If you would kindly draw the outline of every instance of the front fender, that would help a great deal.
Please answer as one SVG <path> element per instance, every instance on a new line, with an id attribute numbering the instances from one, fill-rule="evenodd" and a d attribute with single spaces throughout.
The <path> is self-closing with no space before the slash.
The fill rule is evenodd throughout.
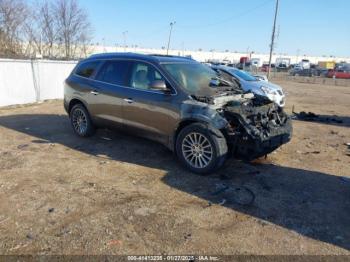
<path id="1" fill-rule="evenodd" d="M 205 103 L 200 102 L 193 100 L 190 100 L 183 102 L 180 108 L 180 117 L 172 136 L 169 137 L 169 141 L 168 148 L 174 152 L 175 141 L 176 143 L 176 137 L 180 129 L 190 123 L 200 122 L 212 127 L 215 129 L 220 130 L 224 129 L 228 125 L 228 121 L 220 115 L 216 109 Z M 216 135 L 220 136 L 219 131 Z"/>
<path id="2" fill-rule="evenodd" d="M 219 130 L 224 128 L 228 125 L 228 121 L 222 116 L 219 113 L 215 108 L 205 103 L 194 101 L 187 101 L 181 105 L 181 120 L 184 121 L 188 120 L 202 122 L 206 123 Z"/>

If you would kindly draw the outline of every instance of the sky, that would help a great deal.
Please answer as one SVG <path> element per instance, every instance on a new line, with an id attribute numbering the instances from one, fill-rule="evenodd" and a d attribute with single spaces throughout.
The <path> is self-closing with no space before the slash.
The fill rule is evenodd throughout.
<path id="1" fill-rule="evenodd" d="M 271 39 L 274 10 L 276 0 L 118 0 L 80 0 L 81 6 L 87 10 L 94 32 L 93 42 L 108 45 L 124 44 L 123 32 L 127 31 L 126 36 L 127 45 L 136 45 L 149 48 L 160 48 L 167 45 L 171 21 L 176 21 L 173 30 L 171 45 L 172 49 L 231 51 L 245 52 L 268 53 Z M 277 21 L 277 35 L 275 53 L 280 54 L 299 55 L 336 56 L 350 57 L 350 0 L 280 0 L 280 6 Z"/>

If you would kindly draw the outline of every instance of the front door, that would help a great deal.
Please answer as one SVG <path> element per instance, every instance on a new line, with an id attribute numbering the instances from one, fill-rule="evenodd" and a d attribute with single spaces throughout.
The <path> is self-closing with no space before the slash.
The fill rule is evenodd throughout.
<path id="1" fill-rule="evenodd" d="M 133 62 L 131 67 L 129 83 L 128 84 L 128 94 L 124 101 L 123 110 L 123 115 L 125 127 L 132 132 L 145 137 L 165 143 L 168 143 L 169 135 L 175 130 L 176 124 L 176 112 L 173 103 L 175 99 L 175 93 L 172 89 L 169 94 L 156 90 L 152 90 L 151 85 L 153 81 L 162 80 L 166 83 L 165 79 L 153 65 L 142 62 Z M 167 84 L 168 88 L 172 88 Z"/>

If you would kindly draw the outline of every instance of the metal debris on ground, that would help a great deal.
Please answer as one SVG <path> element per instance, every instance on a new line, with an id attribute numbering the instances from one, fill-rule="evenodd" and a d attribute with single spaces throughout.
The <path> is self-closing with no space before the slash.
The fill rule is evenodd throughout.
<path id="1" fill-rule="evenodd" d="M 218 189 L 211 194 L 211 195 L 215 196 L 220 194 L 224 192 L 229 189 L 229 186 L 224 184 L 216 184 L 216 189 Z"/>
<path id="2" fill-rule="evenodd" d="M 225 203 L 231 204 L 235 203 L 236 204 L 244 206 L 248 206 L 252 205 L 255 200 L 255 194 L 248 188 L 244 186 L 236 186 L 232 185 L 230 186 L 226 184 L 216 184 L 216 190 L 210 195 L 216 198 L 217 197 L 221 197 L 218 199 L 216 199 L 215 203 L 209 201 L 209 207 L 213 204 L 222 205 L 220 206 L 227 204 Z"/>
<path id="3" fill-rule="evenodd" d="M 225 199 L 223 199 L 218 205 L 222 206 L 223 205 L 228 201 Z"/>
<path id="4" fill-rule="evenodd" d="M 347 156 L 350 156 L 350 143 L 345 143 L 345 144 L 348 148 L 349 152 L 346 153 Z"/>
<path id="5" fill-rule="evenodd" d="M 307 121 L 311 121 L 309 122 L 315 121 L 327 123 L 335 123 L 342 124 L 343 122 L 343 120 L 339 119 L 338 116 L 328 117 L 316 114 L 312 112 L 307 112 L 303 111 L 299 113 L 295 112 L 294 109 L 294 105 L 292 111 L 293 115 L 292 118 L 298 120 Z"/>
<path id="6" fill-rule="evenodd" d="M 233 198 L 232 200 L 236 203 L 243 206 L 251 206 L 254 202 L 256 197 L 253 191 L 248 188 L 244 186 L 240 187 L 237 187 L 235 190 L 235 194 L 233 194 Z"/>
<path id="7" fill-rule="evenodd" d="M 306 152 L 304 153 L 305 155 L 312 154 L 319 154 L 322 152 L 320 151 L 314 151 L 310 152 Z"/>
<path id="8" fill-rule="evenodd" d="M 23 149 L 29 147 L 29 145 L 27 144 L 24 144 L 20 145 L 16 148 L 19 149 Z"/>
<path id="9" fill-rule="evenodd" d="M 184 237 L 186 240 L 191 238 L 193 236 L 191 235 L 193 234 L 189 233 L 184 236 Z"/>
<path id="10" fill-rule="evenodd" d="M 102 139 L 108 141 L 112 141 L 112 139 L 107 137 L 99 137 Z"/>
<path id="11" fill-rule="evenodd" d="M 26 236 L 26 238 L 31 240 L 34 239 L 33 235 L 30 233 L 29 232 Z"/>

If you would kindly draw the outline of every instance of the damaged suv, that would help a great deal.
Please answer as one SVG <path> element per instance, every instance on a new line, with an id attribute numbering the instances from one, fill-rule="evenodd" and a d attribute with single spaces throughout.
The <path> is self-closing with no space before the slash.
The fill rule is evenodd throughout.
<path id="1" fill-rule="evenodd" d="M 211 69 L 191 59 L 180 57 L 124 53 L 122 54 L 106 54 L 94 55 L 79 63 L 65 82 L 64 106 L 70 117 L 71 124 L 75 133 L 83 138 L 93 135 L 97 127 L 108 127 L 120 129 L 128 133 L 156 140 L 175 152 L 180 161 L 190 170 L 195 173 L 204 174 L 210 173 L 222 166 L 226 158 L 231 155 L 239 159 L 250 161 L 268 154 L 284 144 L 290 141 L 292 132 L 291 119 L 279 106 L 262 96 L 246 93 L 235 83 L 222 79 Z"/>

